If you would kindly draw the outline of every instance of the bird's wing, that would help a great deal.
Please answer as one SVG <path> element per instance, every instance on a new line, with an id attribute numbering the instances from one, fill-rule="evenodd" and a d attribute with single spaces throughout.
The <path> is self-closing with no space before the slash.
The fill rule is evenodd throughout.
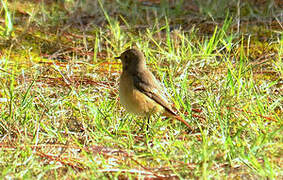
<path id="1" fill-rule="evenodd" d="M 171 114 L 175 116 L 176 116 L 176 113 L 171 109 L 170 105 L 167 100 L 159 83 L 151 72 L 147 70 L 142 70 L 144 71 L 135 72 L 132 77 L 133 77 L 134 86 L 140 91 L 159 104 L 163 107 Z"/>

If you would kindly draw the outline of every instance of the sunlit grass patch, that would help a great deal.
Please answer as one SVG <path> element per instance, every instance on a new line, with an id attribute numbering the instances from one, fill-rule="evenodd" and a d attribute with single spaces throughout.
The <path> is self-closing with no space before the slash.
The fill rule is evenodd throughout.
<path id="1" fill-rule="evenodd" d="M 53 0 L 46 2 L 29 1 L 25 4 L 18 1 L 9 1 L 8 6 L 14 20 L 13 29 L 10 37 L 0 37 L 0 51 L 0 166 L 2 178 L 91 178 L 95 179 L 106 178 L 178 178 L 182 179 L 201 178 L 282 178 L 280 162 L 282 145 L 282 30 L 276 14 L 278 5 L 270 6 L 274 11 L 265 10 L 266 17 L 273 15 L 269 24 L 254 20 L 254 24 L 248 19 L 264 16 L 256 7 L 246 5 L 254 2 L 245 2 L 240 6 L 233 0 L 230 5 L 230 12 L 221 13 L 226 5 L 218 10 L 216 4 L 212 6 L 203 2 L 198 5 L 185 2 L 147 1 L 71 1 L 57 3 Z M 144 119 L 127 113 L 119 103 L 118 82 L 121 71 L 121 63 L 113 58 L 131 46 L 138 48 L 146 55 L 148 66 L 165 87 L 169 98 L 173 103 L 173 107 L 196 131 L 191 132 L 179 122 L 156 115 L 150 123 L 150 131 L 146 132 L 142 127 Z M 246 17 L 237 22 L 237 11 L 239 7 Z M 1 33 L 6 24 L 1 21 Z M 188 12 L 184 7 L 193 10 Z"/>

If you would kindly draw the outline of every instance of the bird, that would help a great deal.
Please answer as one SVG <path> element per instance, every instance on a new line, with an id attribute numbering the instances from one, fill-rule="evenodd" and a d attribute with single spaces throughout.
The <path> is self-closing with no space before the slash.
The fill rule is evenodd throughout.
<path id="1" fill-rule="evenodd" d="M 190 125 L 173 111 L 171 105 L 166 97 L 165 92 L 160 83 L 148 68 L 146 64 L 146 59 L 142 52 L 136 48 L 125 50 L 119 57 L 115 57 L 115 59 L 120 59 L 122 62 L 122 73 L 120 77 L 119 91 L 120 103 L 131 113 L 138 115 L 146 116 L 148 119 L 147 129 L 148 131 L 148 126 L 151 115 L 159 113 L 168 117 L 172 117 L 182 122 L 191 130 L 194 130 Z"/>

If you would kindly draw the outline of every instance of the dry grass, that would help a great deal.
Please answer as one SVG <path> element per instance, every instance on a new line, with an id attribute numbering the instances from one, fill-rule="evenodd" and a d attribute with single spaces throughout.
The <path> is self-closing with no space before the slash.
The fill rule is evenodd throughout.
<path id="1" fill-rule="evenodd" d="M 6 9 L 1 8 L 0 29 L 0 125 L 1 143 L 0 160 L 1 178 L 34 179 L 38 178 L 49 179 L 137 179 L 141 178 L 154 179 L 226 179 L 259 179 L 263 178 L 278 179 L 282 178 L 282 61 L 283 46 L 282 33 L 282 1 L 228 1 L 221 0 L 201 1 L 156 1 L 150 0 L 128 1 L 101 0 L 97 1 L 14 1 L 1 1 L 2 5 L 7 5 Z M 152 119 L 148 133 L 140 129 L 143 119 L 126 113 L 119 103 L 117 88 L 122 64 L 112 58 L 134 45 L 143 51 L 147 58 L 147 63 L 158 78 L 166 87 L 175 108 L 186 121 L 196 128 L 196 132 L 190 132 L 181 123 L 159 117 Z"/>

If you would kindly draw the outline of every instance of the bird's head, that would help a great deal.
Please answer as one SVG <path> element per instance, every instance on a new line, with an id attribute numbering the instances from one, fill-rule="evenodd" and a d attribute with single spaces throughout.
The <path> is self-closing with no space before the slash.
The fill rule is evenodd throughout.
<path id="1" fill-rule="evenodd" d="M 142 52 L 136 49 L 129 49 L 124 52 L 118 57 L 115 57 L 115 59 L 121 59 L 123 67 L 123 71 L 136 71 L 141 69 L 146 68 L 146 61 L 144 56 Z"/>

